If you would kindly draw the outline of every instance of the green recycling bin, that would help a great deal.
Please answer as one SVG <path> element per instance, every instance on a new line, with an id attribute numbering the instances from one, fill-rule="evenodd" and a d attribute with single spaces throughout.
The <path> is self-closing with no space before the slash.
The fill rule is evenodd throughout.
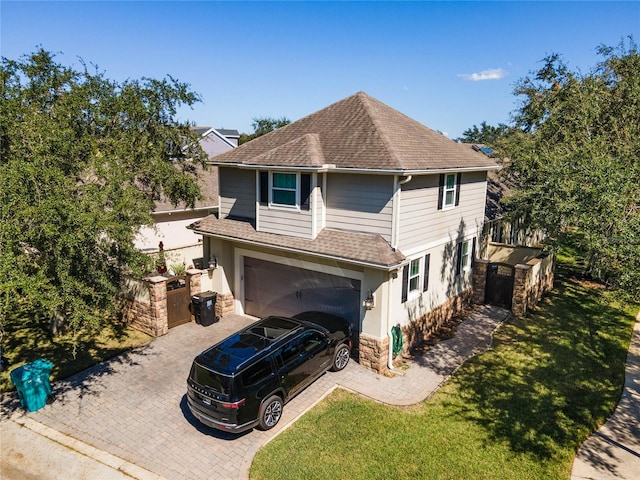
<path id="1" fill-rule="evenodd" d="M 30 363 L 26 364 L 11 371 L 10 376 L 13 383 L 17 390 L 20 402 L 22 407 L 31 412 L 36 411 L 44 407 L 48 399 L 53 394 L 49 380 L 50 373 L 53 363 L 43 359 L 38 359 Z"/>

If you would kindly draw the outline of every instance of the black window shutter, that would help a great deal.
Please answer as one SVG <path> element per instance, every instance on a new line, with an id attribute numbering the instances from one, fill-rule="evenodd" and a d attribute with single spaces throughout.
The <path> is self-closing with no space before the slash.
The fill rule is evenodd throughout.
<path id="1" fill-rule="evenodd" d="M 460 195 L 460 191 L 462 172 L 458 172 L 456 178 L 456 187 L 455 202 L 455 206 L 459 206 Z"/>
<path id="2" fill-rule="evenodd" d="M 423 291 L 427 291 L 428 290 L 429 278 L 430 258 L 430 254 L 426 254 L 424 258 L 424 272 L 423 287 Z"/>
<path id="3" fill-rule="evenodd" d="M 402 294 L 402 303 L 406 302 L 408 298 L 408 291 L 409 269 L 410 271 L 409 265 L 406 265 L 403 269 L 403 273 Z"/>
<path id="4" fill-rule="evenodd" d="M 476 253 L 476 237 L 473 238 L 472 247 L 472 251 L 470 263 L 471 267 L 475 266 L 474 265 L 474 261 Z"/>
<path id="5" fill-rule="evenodd" d="M 301 210 L 309 210 L 310 206 L 311 179 L 311 174 L 301 174 Z"/>
<path id="6" fill-rule="evenodd" d="M 459 275 L 461 272 L 462 252 L 462 247 L 463 243 L 459 242 L 457 245 L 456 260 L 456 275 Z"/>
<path id="7" fill-rule="evenodd" d="M 444 186 L 445 182 L 445 176 L 444 174 L 440 174 L 439 179 L 439 187 L 438 200 L 437 209 L 440 210 L 442 209 L 443 205 Z"/>
<path id="8" fill-rule="evenodd" d="M 260 186 L 259 199 L 260 203 L 264 204 L 268 204 L 268 171 L 260 171 L 259 173 L 260 177 L 259 182 Z"/>

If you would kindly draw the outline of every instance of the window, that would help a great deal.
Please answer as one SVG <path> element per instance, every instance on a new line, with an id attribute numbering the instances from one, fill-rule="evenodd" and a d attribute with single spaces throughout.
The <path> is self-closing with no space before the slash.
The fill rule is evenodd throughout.
<path id="1" fill-rule="evenodd" d="M 298 201 L 300 202 L 299 206 L 301 210 L 309 210 L 310 206 L 311 190 L 311 175 L 303 173 L 299 175 L 295 173 L 279 173 L 273 172 L 270 177 L 268 172 L 262 170 L 259 174 L 259 191 L 258 196 L 260 204 L 265 205 L 269 204 L 281 206 L 298 206 Z M 271 179 L 271 184 L 268 183 Z M 269 192 L 271 196 L 269 199 Z"/>
<path id="2" fill-rule="evenodd" d="M 459 204 L 460 195 L 461 173 L 455 174 L 440 174 L 439 186 L 438 209 L 440 210 L 444 208 L 450 208 Z"/>
<path id="3" fill-rule="evenodd" d="M 470 270 L 473 266 L 473 260 L 475 256 L 475 245 L 476 241 L 474 237 L 473 240 L 466 240 L 458 243 L 457 250 L 457 257 L 456 274 L 458 275 L 462 272 Z"/>
<path id="4" fill-rule="evenodd" d="M 296 202 L 297 183 L 296 174 L 288 173 L 273 173 L 272 180 L 272 204 L 295 206 Z"/>
<path id="5" fill-rule="evenodd" d="M 266 358 L 258 362 L 246 370 L 242 374 L 242 381 L 243 385 L 247 386 L 251 386 L 256 384 L 260 382 L 272 374 L 270 358 Z"/>
<path id="6" fill-rule="evenodd" d="M 409 292 L 411 292 L 419 289 L 420 271 L 420 259 L 416 259 L 411 261 L 409 269 Z"/>
<path id="7" fill-rule="evenodd" d="M 426 291 L 428 288 L 428 281 L 430 261 L 430 253 L 424 256 L 426 257 L 411 260 L 410 263 L 403 268 L 402 301 L 403 303 L 407 301 L 409 297 L 415 297 L 422 291 Z"/>

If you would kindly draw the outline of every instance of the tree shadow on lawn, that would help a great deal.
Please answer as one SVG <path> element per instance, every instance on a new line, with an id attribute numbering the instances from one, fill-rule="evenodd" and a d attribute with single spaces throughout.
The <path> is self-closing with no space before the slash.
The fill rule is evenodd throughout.
<path id="1" fill-rule="evenodd" d="M 563 450 L 575 452 L 583 440 L 611 414 L 619 399 L 624 381 L 624 366 L 633 319 L 628 313 L 611 305 L 601 289 L 588 288 L 575 281 L 560 279 L 559 285 L 538 311 L 524 318 L 511 320 L 496 333 L 494 347 L 490 352 L 474 359 L 460 369 L 452 379 L 452 384 L 456 386 L 459 400 L 447 401 L 456 413 L 483 426 L 495 440 L 508 442 L 513 451 L 531 454 L 541 459 L 552 458 Z"/>
<path id="2" fill-rule="evenodd" d="M 65 403 L 72 397 L 81 399 L 89 395 L 97 394 L 100 390 L 101 378 L 119 371 L 123 364 L 129 367 L 138 365 L 141 357 L 151 354 L 148 344 L 125 350 L 122 346 L 105 344 L 104 331 L 102 337 L 98 336 L 84 335 L 75 345 L 69 337 L 63 336 L 52 338 L 48 329 L 42 323 L 38 324 L 36 320 L 31 320 L 22 325 L 10 325 L 8 329 L 9 334 L 4 343 L 4 348 L 11 356 L 11 365 L 2 373 L 3 389 L 7 390 L 7 384 L 13 385 L 10 379 L 10 372 L 20 365 L 42 358 L 51 361 L 53 365 L 51 372 L 53 398 L 57 402 Z M 14 388 L 0 396 L 1 418 L 7 418 L 21 408 L 17 392 Z M 127 333 L 115 324 L 108 335 L 115 339 L 121 339 Z"/>

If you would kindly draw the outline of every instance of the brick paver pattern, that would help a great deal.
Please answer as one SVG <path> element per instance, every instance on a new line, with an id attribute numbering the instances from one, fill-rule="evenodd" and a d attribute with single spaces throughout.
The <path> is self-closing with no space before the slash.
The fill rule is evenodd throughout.
<path id="1" fill-rule="evenodd" d="M 285 406 L 283 418 L 275 428 L 266 432 L 255 429 L 239 436 L 224 433 L 200 424 L 190 413 L 186 404 L 186 380 L 193 357 L 204 349 L 252 322 L 251 318 L 235 315 L 224 317 L 220 322 L 206 327 L 191 322 L 174 328 L 166 335 L 156 339 L 148 345 L 119 356 L 53 385 L 57 398 L 55 402 L 36 412 L 27 414 L 33 419 L 72 437 L 140 466 L 169 480 L 230 479 L 246 479 L 256 451 L 317 402 L 330 390 L 339 386 L 385 403 L 397 405 L 415 404 L 427 398 L 468 358 L 486 349 L 491 343 L 493 331 L 509 316 L 509 312 L 500 308 L 484 306 L 458 326 L 456 337 L 434 345 L 423 357 L 410 359 L 408 368 L 395 377 L 387 377 L 376 374 L 351 361 L 344 371 L 326 373 Z M 16 414 L 19 409 L 15 395 L 5 395 L 2 399 L 3 415 Z"/>

